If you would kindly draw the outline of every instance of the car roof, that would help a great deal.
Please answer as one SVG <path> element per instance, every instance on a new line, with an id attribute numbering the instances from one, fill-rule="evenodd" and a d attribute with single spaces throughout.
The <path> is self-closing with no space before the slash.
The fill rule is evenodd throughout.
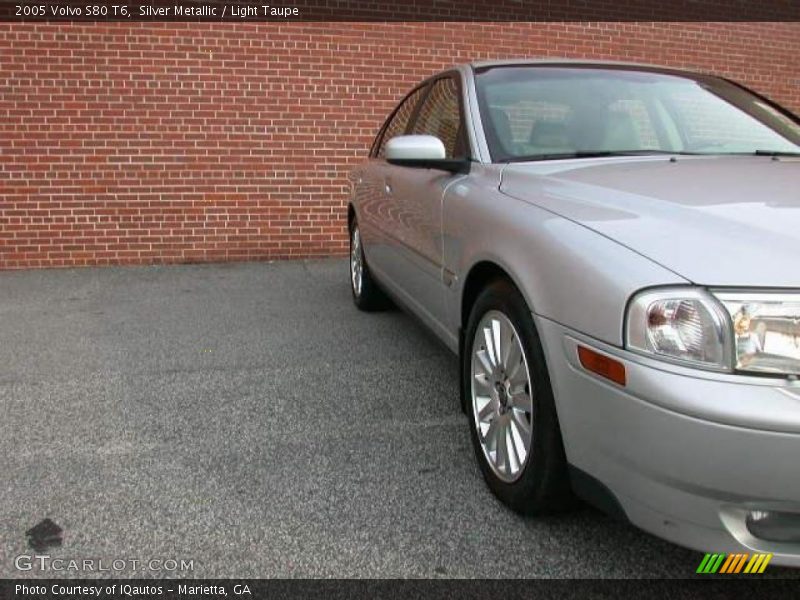
<path id="1" fill-rule="evenodd" d="M 479 69 L 491 67 L 516 66 L 528 65 L 533 66 L 556 66 L 560 65 L 569 66 L 604 67 L 619 67 L 677 73 L 698 75 L 700 72 L 666 66 L 644 63 L 621 61 L 566 58 L 516 58 L 514 59 L 504 59 L 476 61 L 464 64 L 463 67 L 474 69 Z"/>

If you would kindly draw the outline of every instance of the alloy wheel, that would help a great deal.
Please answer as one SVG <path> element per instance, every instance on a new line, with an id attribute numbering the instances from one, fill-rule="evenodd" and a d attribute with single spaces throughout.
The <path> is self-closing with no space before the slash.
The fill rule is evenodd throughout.
<path id="1" fill-rule="evenodd" d="M 353 230 L 351 240 L 350 264 L 352 288 L 355 294 L 358 298 L 361 294 L 363 282 L 363 256 L 361 246 L 360 232 L 357 226 Z"/>
<path id="2" fill-rule="evenodd" d="M 510 319 L 500 311 L 491 310 L 484 315 L 476 329 L 472 346 L 471 391 L 472 406 L 477 434 L 486 459 L 495 475 L 503 481 L 509 483 L 520 477 L 530 457 L 533 435 L 533 417 L 532 386 L 527 362 L 520 337 Z"/>

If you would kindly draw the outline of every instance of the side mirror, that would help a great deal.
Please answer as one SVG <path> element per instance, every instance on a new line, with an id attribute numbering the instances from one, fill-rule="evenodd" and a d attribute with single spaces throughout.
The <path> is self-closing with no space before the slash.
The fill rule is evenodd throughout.
<path id="1" fill-rule="evenodd" d="M 437 169 L 454 173 L 469 173 L 471 162 L 467 159 L 446 159 L 446 150 L 441 140 L 434 136 L 428 135 L 404 135 L 392 138 L 386 143 L 385 154 L 387 162 L 394 165 L 415 168 Z"/>

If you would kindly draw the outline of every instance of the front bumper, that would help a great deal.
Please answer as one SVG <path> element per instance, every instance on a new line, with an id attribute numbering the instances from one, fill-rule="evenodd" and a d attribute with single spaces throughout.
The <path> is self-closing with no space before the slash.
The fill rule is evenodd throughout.
<path id="1" fill-rule="evenodd" d="M 609 488 L 632 523 L 664 539 L 705 552 L 761 552 L 773 554 L 772 564 L 800 566 L 800 539 L 778 542 L 755 538 L 744 524 L 750 511 L 780 511 L 800 515 L 800 382 L 704 372 L 665 364 L 593 340 L 539 316 L 534 317 L 545 349 L 568 461 Z M 578 343 L 624 362 L 628 379 L 624 388 L 584 370 L 577 357 Z"/>

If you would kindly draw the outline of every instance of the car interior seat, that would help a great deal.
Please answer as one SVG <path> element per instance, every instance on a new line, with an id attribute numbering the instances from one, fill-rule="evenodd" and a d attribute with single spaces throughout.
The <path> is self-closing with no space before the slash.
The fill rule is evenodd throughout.
<path id="1" fill-rule="evenodd" d="M 492 126 L 487 131 L 494 133 L 494 141 L 507 155 L 515 155 L 513 136 L 510 121 L 508 114 L 504 109 L 497 107 L 490 107 L 489 114 Z"/>
<path id="2" fill-rule="evenodd" d="M 533 125 L 529 139 L 529 143 L 531 147 L 531 153 L 538 154 L 568 153 L 575 151 L 575 145 L 570 134 L 569 125 L 566 121 L 544 120 L 537 120 Z"/>
<path id="3" fill-rule="evenodd" d="M 615 151 L 637 150 L 642 148 L 642 141 L 632 117 L 629 113 L 617 111 L 609 111 L 605 119 L 606 125 L 602 146 L 602 150 Z"/>

